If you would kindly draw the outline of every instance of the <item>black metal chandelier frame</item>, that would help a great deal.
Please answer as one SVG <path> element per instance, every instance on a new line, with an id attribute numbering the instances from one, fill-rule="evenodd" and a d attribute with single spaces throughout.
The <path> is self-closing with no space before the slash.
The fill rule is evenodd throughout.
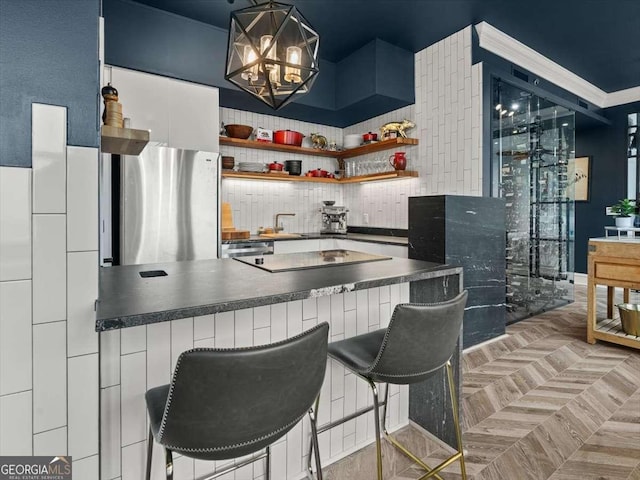
<path id="1" fill-rule="evenodd" d="M 271 0 L 271 1 L 231 12 L 225 79 L 277 110 L 292 101 L 296 95 L 307 93 L 311 88 L 319 72 L 318 59 L 319 36 L 296 7 Z M 285 36 L 294 36 L 298 38 L 288 38 L 286 46 L 281 52 L 289 47 L 297 47 L 302 58 L 306 54 L 307 61 L 292 62 L 288 55 L 278 55 L 277 48 Z M 266 47 L 261 46 L 261 37 L 265 35 L 263 31 L 254 33 L 265 15 L 269 15 L 270 27 L 268 34 L 270 39 Z M 251 58 L 244 58 L 248 47 Z M 275 15 L 284 16 L 279 22 Z"/>

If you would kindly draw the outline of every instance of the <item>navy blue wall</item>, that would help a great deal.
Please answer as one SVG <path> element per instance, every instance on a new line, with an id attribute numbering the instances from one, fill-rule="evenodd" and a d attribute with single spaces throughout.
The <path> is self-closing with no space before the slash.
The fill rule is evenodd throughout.
<path id="1" fill-rule="evenodd" d="M 589 202 L 576 202 L 575 255 L 575 272 L 587 273 L 587 246 L 589 238 L 604 236 L 604 227 L 614 225 L 613 217 L 604 215 L 606 207 L 614 204 L 619 200 L 627 197 L 627 114 L 640 111 L 640 101 L 635 103 L 604 109 L 604 115 L 613 123 L 609 126 L 601 126 L 576 130 L 576 156 L 591 156 L 591 180 Z"/>
<path id="2" fill-rule="evenodd" d="M 97 147 L 99 143 L 98 120 L 99 83 L 98 78 L 98 21 L 100 5 L 99 0 L 0 0 L 0 165 L 31 167 L 31 106 L 32 102 L 68 106 L 68 143 L 73 145 Z"/>
<path id="3" fill-rule="evenodd" d="M 227 45 L 227 31 L 223 29 L 128 0 L 104 0 L 103 9 L 105 20 L 105 60 L 107 64 L 175 78 L 220 88 L 220 106 L 274 115 L 274 110 L 240 90 L 224 79 L 225 60 Z M 414 102 L 413 70 L 414 66 L 413 54 L 376 39 L 338 64 L 320 59 L 320 73 L 310 93 L 302 96 L 277 112 L 278 116 L 343 127 L 409 104 Z M 320 55 L 323 48 L 320 39 Z"/>

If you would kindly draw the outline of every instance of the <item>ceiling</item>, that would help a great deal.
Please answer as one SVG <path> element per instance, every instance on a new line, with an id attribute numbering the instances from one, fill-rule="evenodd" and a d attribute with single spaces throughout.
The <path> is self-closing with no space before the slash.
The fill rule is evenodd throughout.
<path id="1" fill-rule="evenodd" d="M 485 21 L 563 66 L 606 92 L 640 86 L 640 0 L 379 0 L 285 0 L 284 3 L 295 4 L 321 36 L 320 57 L 333 62 L 338 61 L 376 37 L 406 49 L 416 52 L 469 25 Z M 232 5 L 228 0 L 136 0 L 141 3 L 223 28 L 228 29 L 230 11 L 251 6 L 250 0 L 235 0 Z"/>

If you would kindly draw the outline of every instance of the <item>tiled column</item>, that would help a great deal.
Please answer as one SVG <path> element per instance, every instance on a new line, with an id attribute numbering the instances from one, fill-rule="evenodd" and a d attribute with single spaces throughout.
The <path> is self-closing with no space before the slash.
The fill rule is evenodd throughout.
<path id="1" fill-rule="evenodd" d="M 98 335 L 93 331 L 95 319 L 94 308 L 98 283 L 97 149 L 67 146 L 67 109 L 59 106 L 32 104 L 32 168 L 0 168 L 0 433 L 0 455 L 73 455 L 75 477 L 86 479 L 98 479 Z"/>

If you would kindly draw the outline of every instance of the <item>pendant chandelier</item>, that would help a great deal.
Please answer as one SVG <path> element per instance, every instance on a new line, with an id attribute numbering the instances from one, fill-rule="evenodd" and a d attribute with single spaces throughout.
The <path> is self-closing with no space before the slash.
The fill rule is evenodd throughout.
<path id="1" fill-rule="evenodd" d="M 307 93 L 311 88 L 319 72 L 318 65 L 318 56 L 319 36 L 294 6 L 270 1 L 232 12 L 231 15 L 225 79 L 277 110 L 294 99 L 296 95 Z"/>

